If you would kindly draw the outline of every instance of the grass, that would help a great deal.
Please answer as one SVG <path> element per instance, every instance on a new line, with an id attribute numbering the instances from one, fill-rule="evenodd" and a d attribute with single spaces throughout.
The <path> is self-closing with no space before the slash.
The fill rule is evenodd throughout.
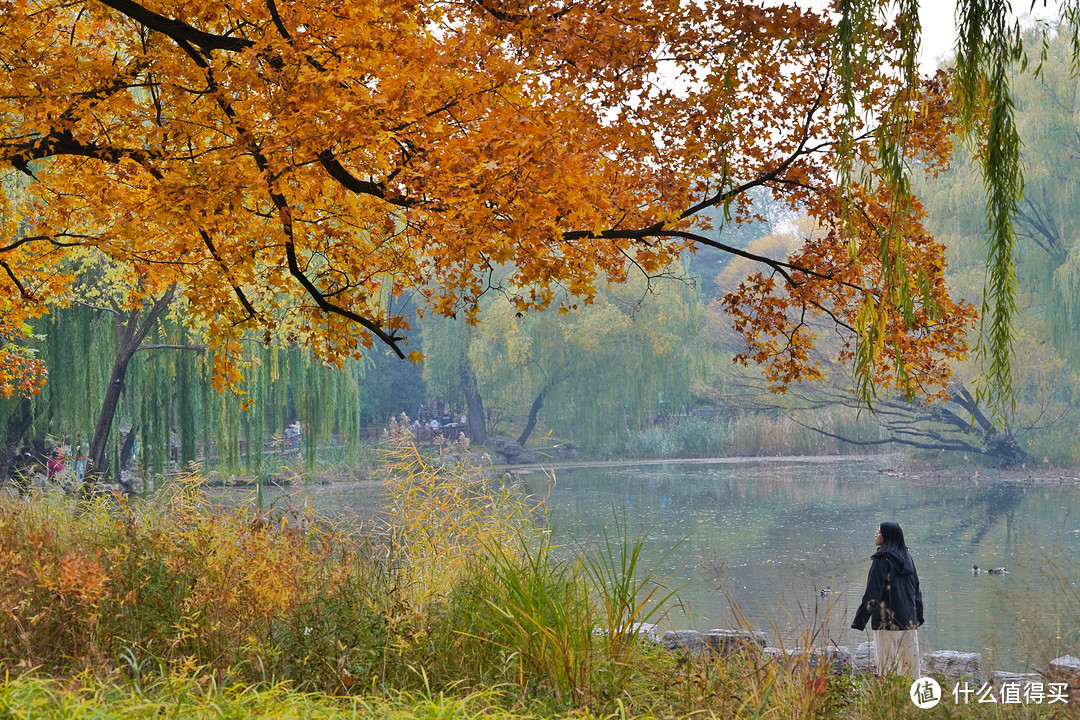
<path id="1" fill-rule="evenodd" d="M 401 431 L 382 450 L 391 508 L 374 527 L 320 516 L 308 508 L 263 511 L 253 504 L 227 509 L 207 504 L 194 477 L 144 501 L 125 505 L 109 499 L 82 506 L 57 497 L 0 501 L 0 718 L 319 718 L 323 717 L 436 718 L 829 718 L 925 717 L 907 699 L 907 684 L 880 678 L 861 678 L 806 659 L 779 662 L 754 652 L 698 659 L 673 654 L 639 638 L 636 630 L 671 591 L 664 568 L 641 566 L 640 542 L 616 519 L 608 530 L 563 549 L 552 546 L 542 504 L 522 496 L 467 461 L 466 451 L 433 458 L 418 451 Z M 992 708 L 947 705 L 937 717 L 1016 717 L 1059 713 L 1058 708 Z M 820 631 L 811 629 L 801 644 L 814 646 Z M 810 617 L 813 629 L 828 620 Z"/>
<path id="2" fill-rule="evenodd" d="M 531 713 L 510 710 L 500 705 L 498 693 L 473 693 L 457 696 L 434 693 L 424 694 L 402 693 L 373 696 L 332 696 L 316 693 L 301 693 L 282 685 L 259 689 L 234 686 L 225 688 L 187 678 L 171 679 L 138 690 L 86 677 L 76 678 L 68 682 L 38 678 L 25 677 L 0 683 L 0 717 L 26 717 L 61 720 L 134 720 L 145 718 L 237 719 L 314 720 L 322 718 L 401 719 L 471 718 L 477 720 L 507 720 L 540 717 Z"/>
<path id="3" fill-rule="evenodd" d="M 757 668 L 743 658 L 676 670 L 683 698 L 694 698 L 696 707 L 687 710 L 674 703 L 642 706 L 633 699 L 623 699 L 606 708 L 578 707 L 560 708 L 538 700 L 521 702 L 516 692 L 502 688 L 457 692 L 432 689 L 372 692 L 349 696 L 297 691 L 285 683 L 269 686 L 220 685 L 200 677 L 169 677 L 144 686 L 88 675 L 59 679 L 25 675 L 0 681 L 0 717 L 51 720 L 128 720 L 165 718 L 211 720 L 344 718 L 402 720 L 497 720 L 671 718 L 846 718 L 854 720 L 879 720 L 883 718 L 1064 718 L 1076 716 L 1070 706 L 956 704 L 948 693 L 934 710 L 920 710 L 909 701 L 907 681 L 878 678 L 853 685 L 849 678 L 808 675 Z"/>

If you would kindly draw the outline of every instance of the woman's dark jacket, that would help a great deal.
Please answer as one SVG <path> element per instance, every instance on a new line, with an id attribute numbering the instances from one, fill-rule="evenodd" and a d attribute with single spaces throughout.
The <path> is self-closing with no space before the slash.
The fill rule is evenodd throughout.
<path id="1" fill-rule="evenodd" d="M 869 619 L 873 630 L 903 630 L 917 627 L 923 624 L 923 606 L 918 576 L 910 555 L 893 550 L 880 550 L 872 556 L 873 562 L 869 571 L 866 590 L 851 627 L 863 631 Z"/>

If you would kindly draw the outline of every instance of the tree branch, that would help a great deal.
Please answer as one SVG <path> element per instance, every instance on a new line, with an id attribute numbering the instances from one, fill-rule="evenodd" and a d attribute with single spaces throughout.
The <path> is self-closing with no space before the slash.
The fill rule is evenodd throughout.
<path id="1" fill-rule="evenodd" d="M 149 161 L 161 157 L 156 153 L 144 149 L 112 147 L 83 142 L 75 138 L 70 130 L 58 131 L 54 130 L 38 138 L 19 143 L 0 143 L 0 161 L 7 163 L 30 177 L 34 177 L 28 166 L 29 161 L 60 155 L 69 155 L 82 156 L 114 163 L 118 163 L 125 158 L 144 165 Z"/>
<path id="2" fill-rule="evenodd" d="M 174 40 L 196 46 L 204 50 L 223 50 L 235 52 L 254 47 L 254 42 L 248 39 L 216 35 L 202 31 L 185 23 L 165 17 L 129 0 L 100 0 L 101 3 L 119 12 L 133 20 Z"/>
<path id="3" fill-rule="evenodd" d="M 0 260 L 0 265 L 5 271 L 9 278 L 18 290 L 20 295 L 24 300 L 37 302 L 34 296 L 17 278 L 9 264 L 5 260 Z"/>

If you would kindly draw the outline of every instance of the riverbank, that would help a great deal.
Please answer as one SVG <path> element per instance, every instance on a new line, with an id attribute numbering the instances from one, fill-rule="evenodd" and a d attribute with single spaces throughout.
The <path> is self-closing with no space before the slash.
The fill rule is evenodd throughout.
<path id="1" fill-rule="evenodd" d="M 1047 485 L 1047 486 L 1080 484 L 1080 468 L 1051 466 L 1035 467 L 998 468 L 967 465 L 963 466 L 947 466 L 930 462 L 906 458 L 894 467 L 884 472 L 892 476 L 906 479 L 912 482 L 970 482 L 974 483 L 991 482 L 1001 482 L 1028 485 Z"/>
<path id="2" fill-rule="evenodd" d="M 703 458 L 631 458 L 584 460 L 554 460 L 550 462 L 521 464 L 493 463 L 492 467 L 500 474 L 507 472 L 520 475 L 586 468 L 612 468 L 641 466 L 690 465 L 783 464 L 798 463 L 828 465 L 853 462 L 880 466 L 876 469 L 882 474 L 921 483 L 944 482 L 1003 482 L 1033 485 L 1065 485 L 1080 484 L 1080 468 L 1047 467 L 1039 468 L 949 467 L 921 460 L 914 460 L 899 452 L 877 455 L 804 455 L 711 457 Z"/>
<path id="3" fill-rule="evenodd" d="M 617 523 L 574 544 L 562 543 L 533 522 L 529 502 L 473 465 L 433 461 L 405 443 L 390 448 L 393 531 L 372 535 L 348 520 L 336 522 L 305 506 L 210 506 L 197 486 L 169 485 L 150 498 L 75 507 L 58 496 L 0 502 L 0 716 L 68 718 L 221 717 L 384 717 L 403 720 L 451 716 L 464 720 L 555 718 L 840 717 L 856 719 L 919 716 L 908 698 L 909 684 L 764 654 L 689 659 L 640 640 L 632 629 L 667 601 L 662 595 L 682 583 L 665 568 L 684 561 L 645 554 L 646 542 L 699 554 L 705 545 L 674 542 L 661 531 L 679 532 L 674 522 L 655 523 L 657 538 Z M 816 505 L 829 493 L 861 517 L 869 502 L 881 505 L 876 478 L 855 498 L 835 456 L 824 457 L 806 480 L 781 473 L 772 458 L 753 461 L 747 484 L 759 497 L 702 495 L 693 484 L 694 464 L 675 473 L 667 503 L 640 503 L 669 517 L 675 504 L 710 513 L 743 502 L 763 509 L 791 490 Z M 776 521 L 738 516 L 733 527 L 760 533 L 762 553 L 736 571 L 755 604 L 782 594 L 754 586 L 754 576 L 775 578 L 809 568 L 799 557 L 776 557 L 779 547 L 803 547 L 775 535 Z M 866 541 L 847 556 L 830 540 L 830 559 L 847 575 L 856 562 L 864 573 Z M 804 638 L 826 638 L 820 618 L 803 618 Z M 986 707 L 951 707 L 949 717 L 987 717 Z M 1051 718 L 1058 708 L 1026 708 Z M 720 527 L 720 515 L 707 515 L 707 527 Z M 785 647 L 786 637 L 777 634 L 771 644 Z M 938 532 L 938 522 L 919 523 Z M 983 582 L 967 573 L 959 580 Z"/>
<path id="4" fill-rule="evenodd" d="M 554 460 L 548 462 L 521 464 L 493 463 L 492 466 L 499 472 L 512 472 L 517 474 L 538 473 L 572 469 L 589 468 L 670 465 L 677 464 L 696 465 L 772 464 L 779 463 L 804 462 L 810 464 L 832 464 L 851 461 L 872 463 L 891 458 L 899 458 L 901 454 L 887 455 L 803 455 L 781 456 L 740 456 L 680 458 L 676 457 L 658 458 L 632 458 L 585 460 Z"/>

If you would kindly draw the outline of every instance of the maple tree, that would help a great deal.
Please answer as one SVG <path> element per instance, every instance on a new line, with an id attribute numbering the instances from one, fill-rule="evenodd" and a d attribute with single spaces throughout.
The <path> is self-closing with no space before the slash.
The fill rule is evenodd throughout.
<path id="1" fill-rule="evenodd" d="M 13 327 L 4 332 L 0 332 L 0 397 L 9 397 L 16 396 L 27 397 L 36 393 L 44 383 L 47 377 L 45 365 L 26 350 L 25 346 L 16 343 L 11 331 L 18 331 L 20 338 L 29 331 L 19 327 Z"/>
<path id="2" fill-rule="evenodd" d="M 861 27 L 859 63 L 831 51 L 834 28 L 826 17 L 788 5 L 760 7 L 738 0 L 705 3 L 613 1 L 329 2 L 312 5 L 261 0 L 172 4 L 166 2 L 3 0 L 0 22 L 0 162 L 33 179 L 24 196 L 3 198 L 0 284 L 6 333 L 48 302 L 64 303 L 75 279 L 64 261 L 76 247 L 126 261 L 148 298 L 175 286 L 220 357 L 237 353 L 241 336 L 305 344 L 334 364 L 380 342 L 405 355 L 405 298 L 420 293 L 429 312 L 473 318 L 484 293 L 503 292 L 518 312 L 590 302 L 600 278 L 619 283 L 629 272 L 656 273 L 696 243 L 759 261 L 765 270 L 728 300 L 755 360 L 764 363 L 777 387 L 816 374 L 806 352 L 815 338 L 805 317 L 822 314 L 854 334 L 852 358 L 865 385 L 896 382 L 923 394 L 942 393 L 949 358 L 963 355 L 974 309 L 949 297 L 942 278 L 944 251 L 921 230 L 919 209 L 895 174 L 915 159 L 931 170 L 942 167 L 951 144 L 945 77 L 922 84 L 892 71 L 910 53 L 910 25 Z M 750 191 L 759 187 L 831 228 L 825 239 L 788 261 L 750 254 L 717 240 L 701 217 L 718 207 L 736 223 L 757 217 Z M 238 382 L 236 364 L 220 363 L 220 384 Z M 846 177 L 853 165 L 868 168 L 859 180 Z"/>

